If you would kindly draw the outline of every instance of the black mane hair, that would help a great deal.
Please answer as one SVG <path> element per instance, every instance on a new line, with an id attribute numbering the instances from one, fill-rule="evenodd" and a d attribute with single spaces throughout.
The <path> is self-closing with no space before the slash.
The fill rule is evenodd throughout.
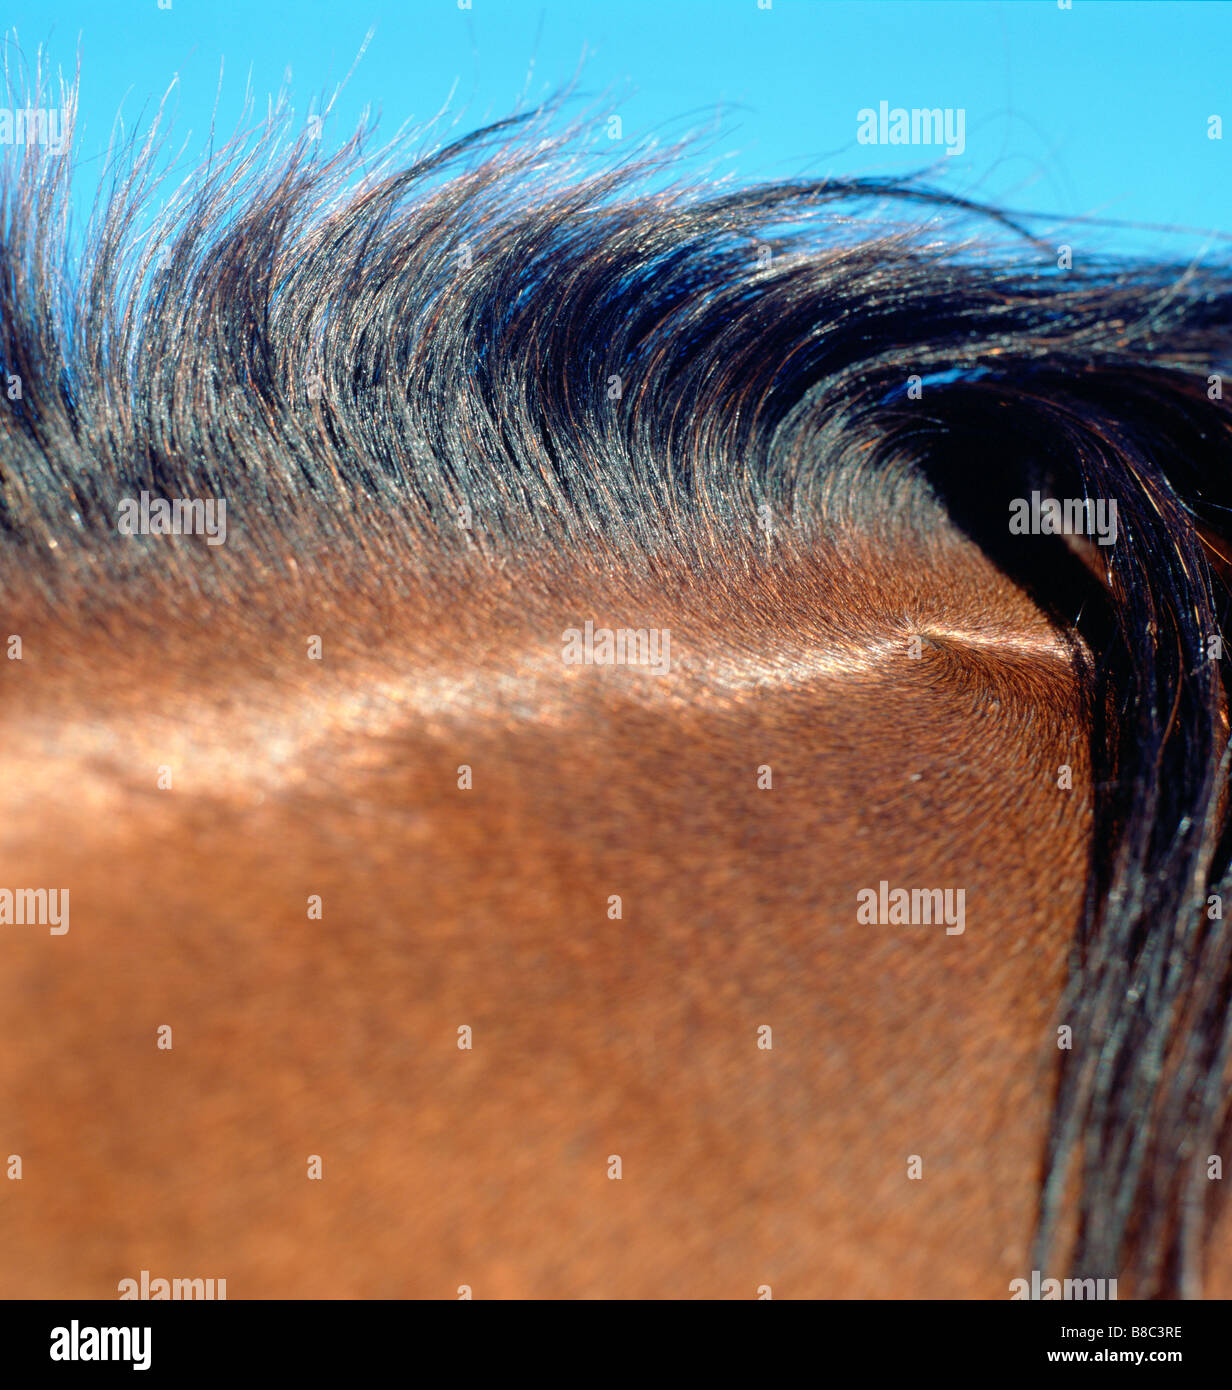
<path id="1" fill-rule="evenodd" d="M 35 591 L 45 603 L 101 604 L 121 590 L 184 584 L 238 597 L 252 565 L 275 571 L 306 537 L 301 564 L 365 539 L 376 516 L 424 566 L 446 552 L 481 566 L 512 550 L 544 544 L 645 560 L 657 550 L 708 555 L 752 536 L 763 503 L 804 536 L 836 475 L 855 478 L 873 506 L 896 505 L 888 480 L 906 468 L 1089 649 L 1088 691 L 1097 800 L 1089 889 L 1056 1019 L 1074 1029 L 1071 1052 L 1040 1039 L 1057 1071 L 1054 1113 L 1041 1173 L 1036 1262 L 1063 1259 L 1073 1274 L 1121 1274 L 1140 1295 L 1196 1295 L 1216 1184 L 1205 1173 L 1227 1127 L 1232 925 L 1206 904 L 1230 893 L 1225 740 L 1230 654 L 1215 642 L 1227 613 L 1232 511 L 1232 417 L 1220 391 L 1232 344 L 1232 272 L 1227 263 L 1108 262 L 1075 249 L 1073 269 L 1005 219 L 910 182 L 803 180 L 744 188 L 666 186 L 674 153 L 620 160 L 588 143 L 586 120 L 553 134 L 557 108 L 493 125 L 438 148 L 411 150 L 403 139 L 370 156 L 364 131 L 331 153 L 283 109 L 206 161 L 148 229 L 143 221 L 160 181 L 155 139 L 122 150 L 80 248 L 68 218 L 71 161 L 36 147 L 7 151 L 0 205 L 0 591 Z M 1032 490 L 1118 501 L 1120 536 L 1089 565 L 1007 531 L 1007 502 Z M 158 497 L 226 497 L 236 523 L 234 544 L 135 545 L 115 532 L 118 502 L 145 490 Z M 470 535 L 455 522 L 464 507 L 483 521 Z"/>

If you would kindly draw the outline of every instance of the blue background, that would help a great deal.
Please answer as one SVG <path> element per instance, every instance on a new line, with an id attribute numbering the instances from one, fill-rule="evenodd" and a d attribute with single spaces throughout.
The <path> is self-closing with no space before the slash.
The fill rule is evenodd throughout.
<path id="1" fill-rule="evenodd" d="M 1184 226 L 1188 234 L 1086 228 L 1080 237 L 1100 249 L 1150 249 L 1176 255 L 1226 255 L 1229 243 L 1201 232 L 1232 234 L 1232 2 L 1078 0 L 1065 12 L 1052 0 L 775 0 L 768 11 L 752 0 L 476 0 L 467 12 L 453 0 L 351 0 L 341 4 L 260 0 L 177 0 L 165 11 L 153 0 L 50 0 L 8 35 L 7 57 L 32 64 L 41 44 L 53 69 L 72 73 L 81 39 L 82 68 L 79 200 L 86 207 L 117 113 L 130 129 L 149 116 L 173 78 L 174 146 L 203 147 L 216 101 L 219 128 L 230 131 L 250 86 L 259 110 L 289 75 L 296 111 L 306 115 L 350 70 L 371 27 L 375 34 L 337 106 L 327 136 L 336 141 L 368 109 L 381 115 L 382 133 L 433 117 L 447 102 L 457 133 L 532 103 L 578 76 L 579 101 L 610 95 L 622 117 L 624 143 L 700 130 L 708 138 L 696 161 L 742 182 L 807 174 L 882 174 L 938 165 L 934 177 L 954 192 L 1061 217 L 1034 230 L 1077 241 L 1074 215 Z M 891 105 L 966 108 L 966 151 L 947 160 L 935 149 L 861 146 L 856 141 L 856 112 L 885 98 Z M 1220 113 L 1229 130 L 1221 142 L 1206 138 L 1208 115 Z"/>

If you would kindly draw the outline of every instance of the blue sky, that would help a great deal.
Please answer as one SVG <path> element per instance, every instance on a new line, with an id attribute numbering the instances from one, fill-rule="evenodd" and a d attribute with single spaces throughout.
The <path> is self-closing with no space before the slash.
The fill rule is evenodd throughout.
<path id="1" fill-rule="evenodd" d="M 131 126 L 175 77 L 176 146 L 192 132 L 191 149 L 205 139 L 216 97 L 221 128 L 234 124 L 248 83 L 262 105 L 290 73 L 296 108 L 301 110 L 347 75 L 370 28 L 375 35 L 338 104 L 334 137 L 369 105 L 387 130 L 431 117 L 449 100 L 460 132 L 559 87 L 580 71 L 579 92 L 617 100 L 626 142 L 703 128 L 711 139 L 706 159 L 742 182 L 807 174 L 883 174 L 941 164 L 936 177 L 953 191 L 1034 211 L 1232 230 L 1232 1 L 1075 0 L 1067 12 L 1053 0 L 774 0 L 766 10 L 755 0 L 470 0 L 356 0 L 334 3 L 251 0 L 156 0 L 45 0 L 16 32 L 27 62 L 42 44 L 54 66 L 71 70 L 81 39 L 85 156 L 102 151 L 118 111 Z M 965 149 L 953 158 L 929 148 L 857 143 L 857 113 L 885 99 L 892 106 L 964 109 Z M 1199 235 L 1136 234 L 1093 228 L 1084 233 L 1102 249 L 1152 249 L 1199 255 L 1220 245 Z M 1207 139 L 1207 119 L 1218 113 L 1228 128 L 1222 141 Z M 99 165 L 88 160 L 78 178 L 87 188 Z"/>

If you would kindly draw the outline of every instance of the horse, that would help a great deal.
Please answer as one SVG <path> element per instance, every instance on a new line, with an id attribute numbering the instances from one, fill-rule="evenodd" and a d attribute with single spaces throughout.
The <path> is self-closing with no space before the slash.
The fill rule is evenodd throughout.
<path id="1" fill-rule="evenodd" d="M 279 110 L 214 153 L 156 216 L 157 142 L 128 145 L 79 250 L 70 235 L 71 162 L 29 147 L 0 178 L 0 570 L 5 658 L 0 664 L 0 1156 L 6 1163 L 0 1290 L 9 1297 L 199 1296 L 206 1280 L 239 1298 L 1005 1298 L 1032 1276 L 1117 1281 L 1122 1297 L 1232 1295 L 1221 1181 L 1229 1114 L 1227 615 L 1232 422 L 1225 400 L 1232 276 L 1226 263 L 1123 262 L 1045 242 L 1016 219 L 911 180 L 813 178 L 733 188 L 679 175 L 678 149 L 614 161 L 553 107 L 437 144 L 325 147 Z"/>

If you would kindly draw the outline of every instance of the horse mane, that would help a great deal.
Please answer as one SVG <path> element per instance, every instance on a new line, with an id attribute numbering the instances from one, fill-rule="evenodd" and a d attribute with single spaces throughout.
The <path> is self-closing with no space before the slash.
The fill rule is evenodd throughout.
<path id="1" fill-rule="evenodd" d="M 507 554 L 562 548 L 652 570 L 659 555 L 737 566 L 767 507 L 801 544 L 839 482 L 871 513 L 890 515 L 926 492 L 1082 643 L 1096 798 L 1087 896 L 1055 1021 L 1073 1029 L 1072 1050 L 1040 1038 L 1057 1075 L 1039 1188 L 1036 1259 L 1061 1258 L 1075 1274 L 1118 1272 L 1142 1296 L 1196 1295 L 1216 1191 L 1205 1165 L 1227 1134 L 1232 928 L 1208 900 L 1228 901 L 1230 845 L 1225 793 L 1229 655 L 1217 640 L 1228 609 L 1232 505 L 1232 416 L 1220 390 L 1232 346 L 1232 267 L 1107 259 L 1075 249 L 1072 268 L 1007 218 L 907 180 L 803 179 L 740 188 L 672 182 L 674 151 L 618 159 L 583 119 L 561 132 L 552 107 L 425 149 L 398 140 L 370 155 L 364 130 L 332 152 L 284 108 L 207 159 L 151 220 L 150 199 L 166 186 L 154 138 L 121 149 L 80 246 L 69 215 L 71 160 L 35 147 L 7 155 L 0 192 L 0 581 L 47 604 L 97 608 L 187 587 L 238 605 L 251 571 L 328 570 L 348 551 L 429 571 L 440 562 L 492 568 Z M 1050 538 L 1008 535 L 1007 502 L 1031 492 L 1118 501 L 1118 541 L 1084 556 Z M 143 491 L 157 497 L 225 497 L 233 530 L 226 546 L 118 536 L 116 509 Z"/>

